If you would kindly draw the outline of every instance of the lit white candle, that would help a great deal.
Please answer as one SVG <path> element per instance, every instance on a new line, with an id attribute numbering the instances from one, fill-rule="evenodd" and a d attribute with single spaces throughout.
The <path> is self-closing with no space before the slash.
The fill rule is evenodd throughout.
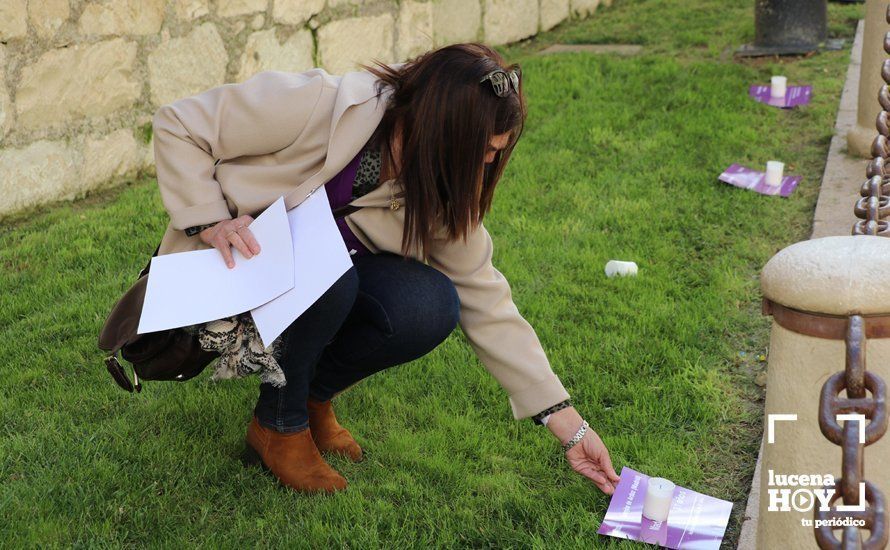
<path id="1" fill-rule="evenodd" d="M 605 273 L 607 277 L 622 276 L 637 276 L 638 267 L 636 263 L 629 261 L 610 260 L 605 267 Z"/>
<path id="2" fill-rule="evenodd" d="M 675 484 L 667 479 L 661 478 L 649 478 L 648 485 L 643 507 L 643 516 L 653 521 L 662 522 L 666 520 L 670 510 Z"/>
<path id="3" fill-rule="evenodd" d="M 765 183 L 770 186 L 780 186 L 782 182 L 783 177 L 784 163 L 777 161 L 768 161 L 766 165 L 766 172 Z"/>
<path id="4" fill-rule="evenodd" d="M 786 96 L 787 88 L 787 77 L 783 76 L 773 76 L 771 79 L 771 88 L 770 93 L 771 97 L 776 98 L 783 98 Z"/>

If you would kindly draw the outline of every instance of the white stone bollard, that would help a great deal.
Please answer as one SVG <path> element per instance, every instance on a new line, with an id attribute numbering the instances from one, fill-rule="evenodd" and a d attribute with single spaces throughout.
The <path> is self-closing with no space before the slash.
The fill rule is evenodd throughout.
<path id="1" fill-rule="evenodd" d="M 874 122 L 881 109 L 880 105 L 875 99 L 877 92 L 884 83 L 881 74 L 881 67 L 886 55 L 883 49 L 883 43 L 886 32 L 890 31 L 886 18 L 887 2 L 883 0 L 867 0 L 861 57 L 857 113 L 857 122 L 846 135 L 849 154 L 872 159 L 871 146 L 874 139 L 878 134 Z"/>
<path id="2" fill-rule="evenodd" d="M 890 238 L 870 236 L 826 237 L 797 243 L 779 252 L 764 267 L 761 277 L 766 312 L 773 314 L 767 379 L 759 513 L 756 548 L 817 548 L 813 525 L 806 522 L 814 520 L 813 504 L 820 505 L 813 491 L 822 489 L 815 476 L 841 477 L 842 447 L 826 439 L 819 426 L 820 393 L 829 376 L 845 370 L 846 348 L 845 339 L 831 339 L 804 334 L 822 331 L 823 336 L 840 327 L 842 334 L 849 315 L 890 316 Z M 876 485 L 886 497 L 890 497 L 890 433 L 864 448 L 864 479 Z M 890 382 L 890 336 L 866 339 L 866 370 Z M 796 312 L 813 312 L 817 317 L 802 315 Z M 873 316 L 872 328 L 880 322 Z M 842 531 L 833 532 L 840 540 Z M 863 539 L 871 534 L 862 530 Z M 843 499 L 833 505 L 844 505 Z"/>

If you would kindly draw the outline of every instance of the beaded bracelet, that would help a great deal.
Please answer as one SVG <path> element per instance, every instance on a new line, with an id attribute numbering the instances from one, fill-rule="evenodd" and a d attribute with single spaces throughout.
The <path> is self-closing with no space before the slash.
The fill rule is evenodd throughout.
<path id="1" fill-rule="evenodd" d="M 197 234 L 210 227 L 214 226 L 217 222 L 212 223 L 190 227 L 184 230 L 187 236 L 191 237 Z"/>
<path id="2" fill-rule="evenodd" d="M 572 406 L 570 399 L 567 399 L 550 407 L 531 417 L 535 424 L 544 425 L 543 419 L 551 414 L 563 409 L 567 408 Z"/>

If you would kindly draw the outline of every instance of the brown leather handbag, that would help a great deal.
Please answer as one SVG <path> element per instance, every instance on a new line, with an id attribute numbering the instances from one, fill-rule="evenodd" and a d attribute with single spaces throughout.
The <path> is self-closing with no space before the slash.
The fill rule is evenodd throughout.
<path id="1" fill-rule="evenodd" d="M 139 380 L 167 380 L 184 381 L 199 375 L 219 353 L 202 349 L 196 336 L 180 328 L 171 329 L 143 334 L 136 334 L 144 300 L 151 259 L 133 285 L 116 303 L 101 330 L 98 342 L 99 348 L 110 353 L 104 360 L 107 369 L 116 383 L 124 390 L 141 392 L 142 387 Z M 118 351 L 123 359 L 131 363 L 133 370 L 133 382 L 129 380 L 118 358 Z M 160 245 L 152 256 L 157 256 Z"/>
<path id="2" fill-rule="evenodd" d="M 136 334 L 144 300 L 151 261 L 150 259 L 131 287 L 116 303 L 100 332 L 98 343 L 100 349 L 110 353 L 104 360 L 108 371 L 119 386 L 129 392 L 141 392 L 140 378 L 146 380 L 164 380 L 185 381 L 200 374 L 220 354 L 202 349 L 196 336 L 181 328 L 170 329 L 144 334 Z M 333 216 L 338 218 L 351 214 L 362 207 L 346 205 L 333 210 Z M 118 358 L 118 351 L 123 359 L 131 363 L 133 370 L 133 382 L 129 380 Z M 152 255 L 157 256 L 160 244 Z"/>

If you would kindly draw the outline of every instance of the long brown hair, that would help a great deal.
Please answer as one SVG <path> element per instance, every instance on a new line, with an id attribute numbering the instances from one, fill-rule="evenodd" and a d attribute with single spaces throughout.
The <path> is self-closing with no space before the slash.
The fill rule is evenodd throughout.
<path id="1" fill-rule="evenodd" d="M 495 69 L 511 70 L 499 53 L 484 44 L 473 42 L 445 46 L 414 57 L 397 69 L 374 59 L 376 67 L 360 65 L 378 78 L 378 95 L 386 85 L 392 88 L 387 109 L 371 140 L 382 145 L 382 164 L 391 168 L 402 185 L 405 205 L 405 223 L 402 239 L 402 255 L 415 248 L 424 260 L 436 235 L 442 229 L 448 241 L 465 240 L 490 209 L 495 187 L 524 128 L 526 106 L 521 83 L 519 92 L 500 97 L 495 94 L 489 81 L 479 83 L 485 75 Z M 511 137 L 505 148 L 497 152 L 492 163 L 486 165 L 484 161 L 492 136 L 508 133 Z M 401 128 L 401 166 L 393 166 L 392 141 L 397 128 Z"/>

